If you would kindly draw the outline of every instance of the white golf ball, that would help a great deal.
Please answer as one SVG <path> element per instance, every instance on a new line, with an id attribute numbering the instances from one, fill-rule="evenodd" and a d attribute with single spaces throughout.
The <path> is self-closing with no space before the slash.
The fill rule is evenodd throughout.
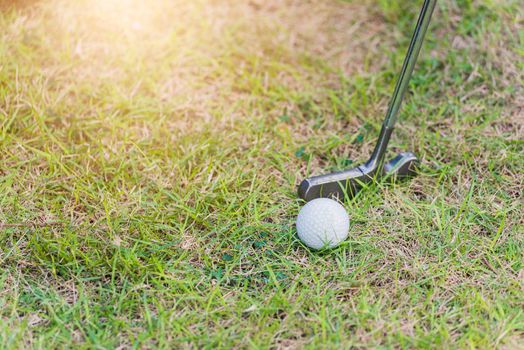
<path id="1" fill-rule="evenodd" d="M 326 247 L 332 248 L 338 245 L 348 237 L 350 220 L 345 208 L 337 201 L 325 198 L 320 198 L 308 202 L 300 211 L 298 215 L 296 224 L 298 236 L 304 244 L 313 249 L 318 249 Z"/>

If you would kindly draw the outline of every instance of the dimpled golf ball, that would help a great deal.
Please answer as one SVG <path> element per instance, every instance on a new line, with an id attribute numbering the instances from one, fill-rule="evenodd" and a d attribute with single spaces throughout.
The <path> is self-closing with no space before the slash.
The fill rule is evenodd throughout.
<path id="1" fill-rule="evenodd" d="M 348 237 L 350 220 L 345 208 L 337 201 L 325 198 L 320 198 L 308 202 L 300 211 L 298 215 L 296 224 L 298 236 L 305 245 L 316 250 L 323 248 L 332 248 L 338 245 Z"/>

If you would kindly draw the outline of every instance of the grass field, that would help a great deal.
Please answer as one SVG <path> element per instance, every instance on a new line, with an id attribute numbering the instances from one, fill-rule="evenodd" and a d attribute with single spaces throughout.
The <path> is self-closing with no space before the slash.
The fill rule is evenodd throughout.
<path id="1" fill-rule="evenodd" d="M 399 150 L 412 150 L 422 158 L 421 174 L 409 183 L 374 185 L 344 204 L 351 216 L 350 238 L 336 249 L 319 253 L 306 249 L 296 238 L 294 220 L 302 204 L 296 197 L 296 185 L 306 176 L 344 168 L 366 160 L 373 146 L 422 1 L 300 1 L 296 0 L 86 1 L 47 0 L 0 6 L 0 348 L 274 348 L 483 348 L 524 349 L 524 8 L 518 0 L 440 0 L 392 141 L 390 156 Z"/>

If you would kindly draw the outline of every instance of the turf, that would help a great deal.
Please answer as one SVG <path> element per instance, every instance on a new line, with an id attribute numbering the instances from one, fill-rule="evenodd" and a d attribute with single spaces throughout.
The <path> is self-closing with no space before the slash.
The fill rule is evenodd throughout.
<path id="1" fill-rule="evenodd" d="M 389 151 L 412 150 L 422 158 L 421 174 L 411 182 L 372 185 L 345 205 L 351 216 L 350 238 L 336 249 L 318 253 L 306 249 L 297 239 L 293 220 L 302 204 L 296 197 L 296 185 L 306 176 L 344 168 L 365 160 L 372 149 L 422 1 L 258 1 L 210 0 L 137 2 L 130 0 L 94 1 L 44 0 L 0 7 L 0 348 L 274 348 L 523 348 L 524 344 L 524 106 L 524 9 L 518 0 L 440 0 Z"/>

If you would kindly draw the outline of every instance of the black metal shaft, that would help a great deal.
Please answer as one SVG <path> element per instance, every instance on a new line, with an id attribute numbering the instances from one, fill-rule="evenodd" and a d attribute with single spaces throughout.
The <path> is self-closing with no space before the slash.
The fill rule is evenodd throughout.
<path id="1" fill-rule="evenodd" d="M 437 0 L 425 0 L 414 32 L 399 77 L 391 100 L 389 106 L 384 123 L 388 127 L 394 127 L 405 93 L 407 90 L 411 76 L 418 58 L 422 44 L 434 10 Z"/>
<path id="2" fill-rule="evenodd" d="M 378 141 L 372 156 L 368 162 L 381 162 L 384 156 L 388 142 L 397 119 L 400 108 L 406 92 L 408 88 L 410 79 L 417 61 L 424 38 L 436 5 L 437 0 L 425 0 L 418 19 L 408 50 L 389 105 Z"/>

